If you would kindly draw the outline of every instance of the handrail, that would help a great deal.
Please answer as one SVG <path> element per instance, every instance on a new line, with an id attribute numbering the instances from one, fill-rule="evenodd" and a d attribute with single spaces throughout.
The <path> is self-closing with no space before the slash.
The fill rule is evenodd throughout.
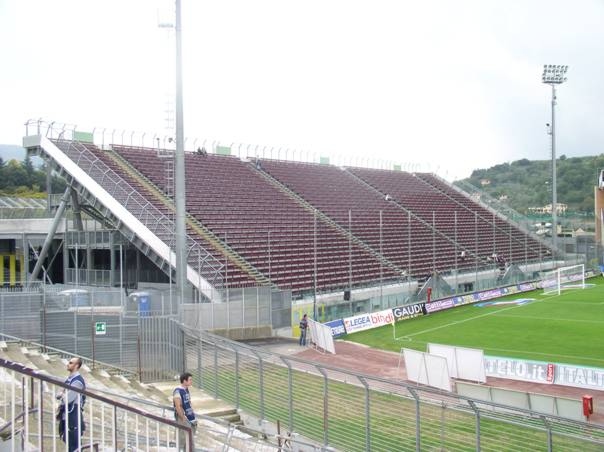
<path id="1" fill-rule="evenodd" d="M 100 392 L 111 396 L 124 398 L 123 395 L 101 390 L 80 390 L 64 383 L 54 377 L 39 373 L 36 371 L 4 359 L 0 359 L 0 366 L 46 382 L 87 396 L 102 402 L 107 402 L 114 406 L 143 416 L 152 420 L 158 420 L 164 424 L 181 428 L 188 434 L 192 431 L 190 427 L 182 425 L 175 421 L 134 408 L 112 399 L 101 396 Z M 293 440 L 286 434 L 276 434 L 272 440 L 277 442 L 277 446 L 266 436 L 266 432 L 249 426 L 244 426 L 243 428 L 226 420 L 202 414 L 195 415 L 198 420 L 206 420 L 217 426 L 213 427 L 204 424 L 204 431 L 223 434 L 225 430 L 239 430 L 252 436 L 247 441 L 257 442 L 261 441 L 264 446 L 278 450 L 289 450 L 278 447 L 279 443 Z M 125 397 L 125 398 L 168 411 L 173 411 L 173 407 L 155 402 Z M 16 421 L 26 415 L 21 413 L 13 419 L 0 427 L 0 435 Z M 307 450 L 316 450 L 317 446 L 296 438 L 295 443 L 308 448 Z M 100 446 L 99 441 L 91 441 L 93 450 L 98 450 Z M 81 444 L 81 450 L 90 449 L 91 444 Z M 27 410 L 29 414 L 40 411 L 37 407 Z M 232 435 L 227 435 L 225 444 L 227 444 Z M 191 435 L 188 441 L 192 441 Z"/>
<path id="2" fill-rule="evenodd" d="M 104 396 L 90 390 L 77 388 L 62 381 L 56 377 L 44 374 L 17 363 L 0 358 L 0 367 L 10 370 L 29 377 L 35 379 L 60 387 L 71 392 L 75 392 L 88 398 L 93 399 L 128 412 L 183 431 L 189 437 L 190 451 L 193 452 L 193 429 L 188 425 L 184 425 L 176 421 L 165 418 L 142 410 Z"/>
<path id="3" fill-rule="evenodd" d="M 8 428 L 14 423 L 15 423 L 20 419 L 24 417 L 26 413 L 22 412 L 17 415 L 16 415 L 14 419 L 8 421 L 3 425 L 0 426 L 0 436 L 2 436 L 2 432 Z M 39 408 L 33 408 L 29 410 L 28 409 L 27 414 L 31 414 L 37 412 Z"/>
<path id="4" fill-rule="evenodd" d="M 185 152 L 195 152 L 200 143 L 209 152 L 216 153 L 217 149 L 223 146 L 229 148 L 233 157 L 243 159 L 251 157 L 256 157 L 310 163 L 319 163 L 319 153 L 308 149 L 297 149 L 284 146 L 279 147 L 268 145 L 254 144 L 195 137 L 186 137 L 184 144 Z M 91 127 L 87 130 L 93 130 L 93 139 L 103 147 L 109 144 L 118 144 L 157 150 L 159 145 L 157 140 L 163 140 L 163 147 L 167 149 L 166 142 L 170 143 L 169 136 L 164 136 L 151 131 L 136 131 L 110 128 L 106 127 Z M 381 169 L 392 169 L 396 164 L 408 172 L 416 172 L 424 170 L 430 171 L 430 164 L 409 161 L 405 162 L 384 159 L 370 158 L 358 155 L 351 156 L 335 154 L 328 156 L 333 165 L 340 166 L 352 166 Z M 54 121 L 49 121 L 42 118 L 31 118 L 24 123 L 26 135 L 40 135 L 44 130 L 46 136 L 72 136 L 79 126 L 72 124 L 64 124 Z M 170 142 L 175 145 L 174 141 Z"/>
<path id="5" fill-rule="evenodd" d="M 137 235 L 159 254 L 166 263 L 174 261 L 173 252 L 159 236 L 162 231 L 167 234 L 171 231 L 165 223 L 166 217 L 149 214 L 155 208 L 137 191 L 124 181 L 130 191 L 126 190 L 114 181 L 123 181 L 123 179 L 103 162 L 90 150 L 82 143 L 71 141 L 63 137 L 56 139 L 40 138 L 39 144 L 52 159 L 57 160 L 57 166 L 73 177 L 72 173 L 78 174 L 78 181 L 82 184 L 80 177 L 92 186 L 85 187 L 90 194 L 98 199 L 102 199 L 101 194 L 108 193 L 112 197 L 104 201 L 105 206 L 110 203 L 109 209 L 119 211 L 118 217 L 122 220 L 126 219 L 136 225 L 144 226 L 144 230 L 130 233 Z M 223 265 L 214 258 L 197 242 L 192 237 L 188 236 L 187 241 L 189 251 L 194 247 L 204 251 L 203 261 L 204 267 L 213 269 L 212 278 L 221 278 L 220 270 Z M 216 281 L 210 283 L 205 275 L 200 281 L 192 264 L 188 264 L 187 273 L 189 281 L 200 290 L 205 293 L 213 290 L 216 285 Z M 127 203 L 119 203 L 114 199 L 116 189 L 121 190 L 123 195 L 129 200 L 138 202 L 135 207 L 126 207 Z M 93 179 L 90 174 L 93 168 L 101 172 L 102 176 Z M 133 212 L 139 212 L 143 218 L 137 218 Z M 60 157 L 65 155 L 65 162 L 59 163 Z M 111 188 L 107 187 L 107 181 L 113 181 Z M 205 287 L 206 282 L 209 287 Z"/>
<path id="6" fill-rule="evenodd" d="M 130 193 L 128 196 L 128 200 L 136 204 L 140 211 L 145 213 L 145 218 L 150 220 L 142 222 L 156 234 L 171 234 L 173 229 L 170 225 L 171 220 L 134 188 L 119 174 L 109 167 L 85 146 L 80 143 L 75 141 L 70 141 L 71 145 L 79 152 L 79 158 L 84 156 L 86 152 L 87 163 L 102 170 L 104 166 L 107 168 L 104 174 L 110 181 L 115 183 L 115 187 L 121 187 L 125 186 Z M 186 233 L 188 251 L 187 255 L 191 255 L 192 250 L 198 252 L 202 250 L 205 254 L 202 259 L 204 265 L 208 264 L 213 271 L 219 273 L 223 266 L 223 264 L 217 260 L 202 246 L 190 235 Z M 77 149 L 76 144 L 80 144 L 80 149 Z M 77 164 L 80 165 L 79 159 Z M 113 196 L 114 193 L 109 193 Z"/>

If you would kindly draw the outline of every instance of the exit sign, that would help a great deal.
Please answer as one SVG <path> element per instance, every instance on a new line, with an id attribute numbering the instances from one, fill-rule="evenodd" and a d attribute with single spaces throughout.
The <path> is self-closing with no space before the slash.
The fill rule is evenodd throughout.
<path id="1" fill-rule="evenodd" d="M 106 322 L 96 322 L 95 325 L 95 334 L 98 335 L 105 335 L 107 330 L 106 329 Z"/>

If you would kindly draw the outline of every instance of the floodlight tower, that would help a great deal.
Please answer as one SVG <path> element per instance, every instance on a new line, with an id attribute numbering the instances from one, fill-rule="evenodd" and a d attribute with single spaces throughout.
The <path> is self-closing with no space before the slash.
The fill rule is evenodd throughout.
<path id="1" fill-rule="evenodd" d="M 176 81 L 176 95 L 175 104 L 176 108 L 175 117 L 175 136 L 176 140 L 175 165 L 175 205 L 176 215 L 175 219 L 176 251 L 176 277 L 177 299 L 180 307 L 184 301 L 185 286 L 187 281 L 186 273 L 187 269 L 186 236 L 185 165 L 183 115 L 183 90 L 182 75 L 181 6 L 181 0 L 175 0 L 175 33 L 176 55 L 175 69 Z"/>
<path id="2" fill-rule="evenodd" d="M 552 90 L 551 107 L 551 124 L 548 131 L 551 137 L 552 178 L 552 233 L 554 254 L 554 258 L 558 251 L 557 236 L 557 193 L 556 160 L 555 116 L 556 96 L 556 85 L 562 84 L 567 80 L 566 73 L 568 69 L 568 65 L 544 65 L 542 77 L 542 82 L 551 86 Z"/>

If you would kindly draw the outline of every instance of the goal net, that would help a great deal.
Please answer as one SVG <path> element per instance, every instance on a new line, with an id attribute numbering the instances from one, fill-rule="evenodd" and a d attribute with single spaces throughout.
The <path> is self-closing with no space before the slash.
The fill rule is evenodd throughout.
<path id="1" fill-rule="evenodd" d="M 551 294 L 555 293 L 560 294 L 562 290 L 567 289 L 576 288 L 585 289 L 584 263 L 572 266 L 562 267 L 546 273 L 541 281 L 541 285 L 544 294 Z"/>

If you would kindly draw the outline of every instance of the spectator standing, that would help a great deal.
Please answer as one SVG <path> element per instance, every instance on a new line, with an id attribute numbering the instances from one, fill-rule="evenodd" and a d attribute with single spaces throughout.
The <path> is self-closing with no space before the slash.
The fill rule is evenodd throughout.
<path id="1" fill-rule="evenodd" d="M 75 391 L 63 390 L 57 397 L 61 402 L 57 416 L 59 424 L 59 435 L 62 441 L 66 443 L 68 452 L 79 450 L 81 438 L 85 430 L 85 426 L 83 412 L 86 396 Z M 85 390 L 86 386 L 85 381 L 79 371 L 82 364 L 82 359 L 78 357 L 72 357 L 67 364 L 67 368 L 69 375 L 65 382 L 68 385 L 75 388 Z"/>
<path id="2" fill-rule="evenodd" d="M 308 326 L 308 321 L 307 314 L 304 314 L 301 321 L 299 325 L 300 329 L 300 334 L 299 345 L 301 346 L 305 346 L 306 344 L 306 338 Z"/>
<path id="3" fill-rule="evenodd" d="M 186 425 L 191 427 L 195 436 L 197 424 L 196 416 L 192 407 L 189 389 L 193 383 L 192 373 L 186 372 L 180 375 L 180 386 L 176 387 L 173 392 L 173 402 L 175 413 L 175 420 L 183 425 Z M 186 443 L 185 435 L 183 430 L 179 430 L 179 447 L 184 450 Z"/>

